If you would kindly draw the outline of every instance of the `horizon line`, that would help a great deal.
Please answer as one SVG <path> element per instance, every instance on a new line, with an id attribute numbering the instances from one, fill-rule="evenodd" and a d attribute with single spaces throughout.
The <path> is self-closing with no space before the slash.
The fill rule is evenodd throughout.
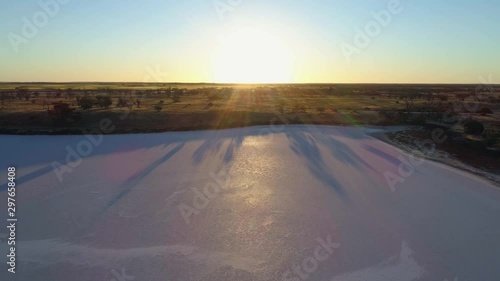
<path id="1" fill-rule="evenodd" d="M 260 83 L 232 82 L 142 82 L 134 81 L 130 82 L 116 81 L 48 81 L 34 81 L 30 82 L 14 81 L 0 81 L 0 84 L 142 84 L 146 85 L 149 84 L 153 85 L 160 84 L 178 84 L 193 85 L 200 84 L 223 85 L 479 85 L 477 84 L 485 85 L 485 83 L 474 83 L 462 82 L 458 83 L 448 82 L 278 82 L 274 83 L 264 82 Z M 487 85 L 497 85 L 500 86 L 500 83 L 492 83 Z"/>

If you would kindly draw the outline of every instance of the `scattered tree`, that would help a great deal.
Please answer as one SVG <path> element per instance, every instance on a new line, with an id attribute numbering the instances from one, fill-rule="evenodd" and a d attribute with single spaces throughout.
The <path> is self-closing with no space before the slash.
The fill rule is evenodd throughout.
<path id="1" fill-rule="evenodd" d="M 108 108 L 112 103 L 112 101 L 109 95 L 104 95 L 106 96 L 97 95 L 95 99 L 96 99 L 96 103 L 101 107 L 104 108 Z"/>
<path id="2" fill-rule="evenodd" d="M 3 107 L 5 100 L 9 99 L 8 98 L 6 93 L 0 93 L 0 98 L 1 104 Z"/>
<path id="3" fill-rule="evenodd" d="M 94 101 L 91 97 L 87 97 L 86 96 L 78 98 L 77 103 L 80 107 L 81 108 L 85 110 L 89 109 L 93 107 Z"/>
<path id="4" fill-rule="evenodd" d="M 24 98 L 27 100 L 29 100 L 29 96 L 27 99 L 26 96 L 30 94 L 29 93 L 27 89 L 20 87 L 21 88 L 17 88 L 17 98 L 20 100 Z"/>
<path id="5" fill-rule="evenodd" d="M 117 103 L 117 107 L 127 107 L 128 105 L 128 101 L 123 97 L 119 97 Z"/>
<path id="6" fill-rule="evenodd" d="M 175 103 L 180 102 L 181 98 L 180 97 L 180 92 L 178 91 L 174 91 L 173 96 L 172 94 L 172 99 Z"/>

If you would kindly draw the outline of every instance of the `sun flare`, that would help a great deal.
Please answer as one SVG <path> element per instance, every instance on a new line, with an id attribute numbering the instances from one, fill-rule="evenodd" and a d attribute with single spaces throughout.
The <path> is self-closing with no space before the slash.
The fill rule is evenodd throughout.
<path id="1" fill-rule="evenodd" d="M 245 29 L 234 33 L 222 39 L 218 48 L 213 56 L 212 67 L 212 72 L 215 82 L 226 83 L 281 83 L 292 82 L 293 74 L 293 58 L 292 53 L 287 45 L 277 36 L 272 35 L 264 31 L 252 29 Z"/>

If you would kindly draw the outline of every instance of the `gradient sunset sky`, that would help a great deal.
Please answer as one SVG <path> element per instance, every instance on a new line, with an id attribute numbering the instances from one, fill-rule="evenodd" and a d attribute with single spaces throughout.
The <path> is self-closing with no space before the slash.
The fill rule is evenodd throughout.
<path id="1" fill-rule="evenodd" d="M 479 78 L 491 76 L 494 82 L 500 81 L 500 0 L 401 0 L 395 13 L 389 12 L 394 0 L 214 0 L 139 1 L 123 0 L 64 0 L 47 13 L 40 3 L 49 3 L 57 0 L 25 1 L 2 1 L 0 31 L 0 81 L 43 81 L 206 82 L 384 83 L 480 83 Z M 369 44 L 359 45 L 354 40 L 361 30 L 366 30 L 367 26 L 373 31 Z M 378 31 L 374 24 L 374 13 L 390 14 L 390 21 L 386 16 Z M 346 55 L 346 45 L 355 48 L 357 52 Z M 37 30 L 26 33 L 26 25 L 35 25 Z"/>

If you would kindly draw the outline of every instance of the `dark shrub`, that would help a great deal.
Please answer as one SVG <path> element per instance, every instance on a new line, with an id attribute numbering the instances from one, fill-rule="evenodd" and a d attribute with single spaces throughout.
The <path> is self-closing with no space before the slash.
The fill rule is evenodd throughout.
<path id="1" fill-rule="evenodd" d="M 464 132 L 467 134 L 479 135 L 483 133 L 484 129 L 485 129 L 483 124 L 481 122 L 473 120 L 469 121 L 467 121 L 464 125 Z"/>
<path id="2" fill-rule="evenodd" d="M 119 97 L 118 99 L 117 106 L 120 107 L 126 107 L 128 105 L 128 101 L 123 97 Z"/>
<path id="3" fill-rule="evenodd" d="M 91 109 L 94 103 L 93 99 L 89 97 L 82 97 L 78 99 L 77 102 L 80 107 L 85 110 L 86 109 Z"/>
<path id="4" fill-rule="evenodd" d="M 101 107 L 104 108 L 108 108 L 112 103 L 112 101 L 109 95 L 101 96 L 103 95 L 97 95 L 95 98 L 95 103 Z"/>
<path id="5" fill-rule="evenodd" d="M 479 112 L 480 114 L 484 116 L 484 115 L 488 115 L 493 113 L 491 109 L 489 108 L 486 107 L 482 108 Z"/>
<path id="6" fill-rule="evenodd" d="M 112 105 L 112 98 L 111 100 L 110 96 L 104 96 L 100 102 L 100 106 L 103 107 L 107 108 Z"/>

